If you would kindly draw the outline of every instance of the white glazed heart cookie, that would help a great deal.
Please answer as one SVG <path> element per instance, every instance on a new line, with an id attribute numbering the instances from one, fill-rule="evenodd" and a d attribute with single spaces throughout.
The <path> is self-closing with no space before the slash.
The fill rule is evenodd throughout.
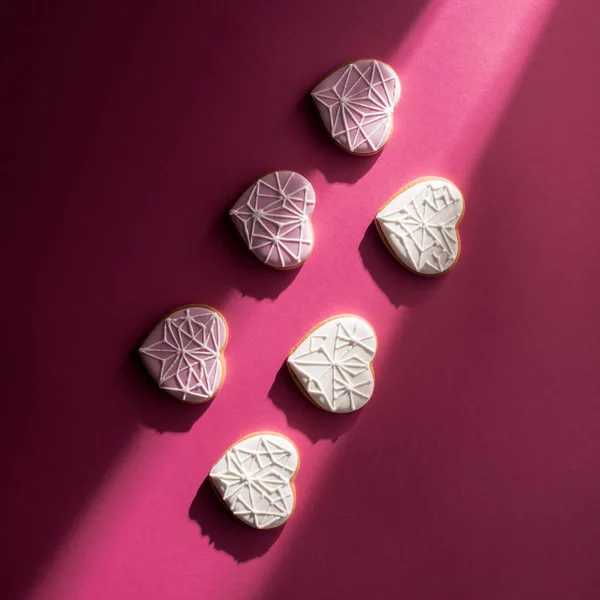
<path id="1" fill-rule="evenodd" d="M 143 343 L 139 350 L 141 358 L 146 368 L 159 387 L 181 401 L 192 403 L 202 403 L 212 399 L 221 387 L 225 377 L 225 367 L 224 352 L 228 336 L 228 329 L 225 319 L 221 313 L 212 307 L 201 305 L 190 305 L 172 311 L 156 326 Z"/>
<path id="2" fill-rule="evenodd" d="M 295 506 L 295 493 L 294 480 L 299 468 L 299 454 L 294 444 L 287 438 L 279 434 L 264 432 L 259 432 L 241 439 L 226 451 L 210 472 L 209 476 L 211 484 L 225 505 L 237 519 L 256 529 L 271 529 L 284 524 L 292 514 Z"/>
<path id="3" fill-rule="evenodd" d="M 311 95 L 324 126 L 335 143 L 349 153 L 359 155 L 371 155 L 380 152 L 387 143 L 391 135 L 393 127 L 393 114 L 400 98 L 401 88 L 399 79 L 391 66 L 381 61 L 369 59 L 348 63 L 327 76 L 313 89 Z"/>
<path id="4" fill-rule="evenodd" d="M 314 189 L 309 181 L 300 174 L 290 171 L 275 171 L 260 178 L 247 189 L 230 211 L 230 216 L 247 246 L 260 261 L 269 266 L 278 269 L 292 269 L 301 265 L 312 251 L 313 245 L 313 233 L 310 217 L 314 209 L 316 200 Z"/>
<path id="5" fill-rule="evenodd" d="M 377 342 L 374 330 L 364 319 L 353 315 L 339 315 L 322 322 L 306 334 L 291 352 L 287 360 L 287 365 L 293 378 L 310 401 L 323 410 L 336 413 L 348 413 L 359 409 L 367 403 L 372 395 L 374 387 L 373 362 L 377 347 Z"/>
<path id="6" fill-rule="evenodd" d="M 427 177 L 413 181 L 396 193 L 378 212 L 375 219 L 377 229 L 386 246 L 397 260 L 408 269 L 422 276 L 439 276 L 449 271 L 457 262 L 460 252 L 460 242 L 458 228 L 464 213 L 464 199 L 462 193 L 451 181 L 438 177 Z"/>

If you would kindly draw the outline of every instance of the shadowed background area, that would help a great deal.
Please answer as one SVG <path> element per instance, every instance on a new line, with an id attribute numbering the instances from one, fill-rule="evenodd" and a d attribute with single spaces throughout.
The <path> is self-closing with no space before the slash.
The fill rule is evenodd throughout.
<path id="1" fill-rule="evenodd" d="M 10 600 L 141 598 L 197 599 L 353 598 L 588 600 L 598 598 L 600 541 L 600 374 L 598 363 L 600 284 L 597 189 L 593 175 L 600 164 L 599 8 L 593 0 L 507 0 L 500 5 L 472 0 L 373 0 L 365 7 L 338 0 L 308 0 L 296 6 L 279 2 L 15 2 L 2 5 L 3 144 L 4 384 L 1 596 Z M 365 316 L 379 333 L 375 396 L 363 412 L 343 417 L 322 413 L 303 398 L 282 367 L 288 351 L 309 328 L 333 314 L 349 312 Z M 453 179 L 466 194 L 466 214 L 461 229 L 463 253 L 455 270 L 440 281 L 421 280 L 402 269 L 387 252 L 370 223 L 378 207 L 409 180 L 431 173 Z M 226 383 L 214 402 L 201 407 L 181 406 L 154 388 L 137 359 L 136 346 L 165 312 L 186 303 L 211 304 L 224 313 L 230 326 Z M 252 532 L 230 518 L 203 482 L 211 466 L 238 437 L 262 429 L 280 431 L 296 442 L 302 456 L 296 513 L 280 532 Z M 379 157 L 359 158 L 343 154 L 324 135 L 305 97 L 314 82 L 341 63 L 363 57 L 379 57 L 395 67 L 404 85 L 391 142 Z M 316 189 L 315 250 L 301 270 L 283 273 L 267 269 L 248 255 L 225 214 L 250 181 L 272 169 L 293 169 L 308 177 Z"/>

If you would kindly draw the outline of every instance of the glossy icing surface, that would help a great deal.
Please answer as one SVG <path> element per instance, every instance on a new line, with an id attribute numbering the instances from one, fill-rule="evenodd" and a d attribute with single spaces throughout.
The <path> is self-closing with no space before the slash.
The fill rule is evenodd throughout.
<path id="1" fill-rule="evenodd" d="M 372 327 L 360 317 L 349 315 L 343 315 L 327 321 L 308 334 L 291 353 L 287 360 L 288 367 L 303 390 L 316 405 L 329 412 L 347 413 L 359 409 L 369 401 L 373 392 L 374 379 L 371 367 L 377 348 L 377 341 Z"/>
<path id="2" fill-rule="evenodd" d="M 189 403 L 200 403 L 211 399 L 221 386 L 224 375 L 222 352 L 227 340 L 227 328 L 223 317 L 216 311 L 208 307 L 198 306 L 190 306 L 175 311 L 162 320 L 146 339 L 139 351 L 144 365 L 159 387 L 178 399 Z"/>
<path id="3" fill-rule="evenodd" d="M 313 90 L 311 94 L 324 125 L 335 142 L 346 151 L 355 154 L 369 155 L 381 151 L 387 142 L 392 132 L 394 110 L 399 101 L 401 90 L 399 78 L 390 66 L 378 60 L 360 60 L 341 67 L 318 84 Z"/>
<path id="4" fill-rule="evenodd" d="M 297 450 L 290 440 L 280 435 L 269 433 L 258 433 L 239 441 L 224 454 L 211 470 L 209 476 L 212 484 L 233 515 L 252 527 L 259 529 L 270 529 L 282 525 L 294 511 L 295 497 L 292 481 L 299 467 L 299 456 Z"/>
<path id="5" fill-rule="evenodd" d="M 246 190 L 230 211 L 230 216 L 249 249 L 254 253 L 259 260 L 272 267 L 285 269 L 297 267 L 307 258 L 313 247 L 313 236 L 310 218 L 315 206 L 316 199 L 314 190 L 310 182 L 300 174 L 290 171 L 276 171 L 261 178 Z"/>
<path id="6" fill-rule="evenodd" d="M 426 275 L 440 275 L 450 269 L 459 257 L 460 245 L 457 228 L 464 211 L 464 199 L 459 189 L 452 183 L 446 180 L 437 178 L 428 178 L 409 185 L 382 208 L 376 216 L 376 222 L 380 233 L 387 243 L 388 247 L 403 264 L 416 273 Z"/>

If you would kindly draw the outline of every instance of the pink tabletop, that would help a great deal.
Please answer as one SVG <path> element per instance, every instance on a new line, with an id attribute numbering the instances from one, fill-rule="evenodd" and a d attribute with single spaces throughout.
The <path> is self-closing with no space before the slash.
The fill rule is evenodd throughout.
<path id="1" fill-rule="evenodd" d="M 600 368 L 599 190 L 595 177 L 600 162 L 599 3 L 595 0 L 370 0 L 362 5 L 344 0 L 229 2 L 15 2 L 2 11 L 5 171 L 3 199 L 4 316 L 4 383 L 1 595 L 4 600 L 266 600 L 345 599 L 476 600 L 596 600 L 600 587 Z M 315 323 L 337 313 L 357 313 L 373 324 L 379 339 L 374 397 L 363 410 L 348 416 L 322 413 L 302 396 L 282 366 L 289 350 Z M 402 185 L 425 174 L 448 177 L 464 191 L 463 254 L 453 271 L 440 280 L 423 280 L 405 271 L 387 252 L 371 224 L 377 209 Z M 197 407 L 177 404 L 155 387 L 138 360 L 136 346 L 167 311 L 190 302 L 214 306 L 226 316 L 230 328 L 226 383 L 214 401 Z M 277 430 L 292 439 L 301 453 L 296 512 L 281 530 L 256 532 L 233 520 L 203 482 L 215 460 L 237 439 L 256 430 Z M 380 156 L 352 157 L 332 144 L 313 114 L 307 94 L 321 77 L 348 60 L 376 57 L 394 66 L 403 84 L 393 137 Z M 301 269 L 282 273 L 260 264 L 245 248 L 226 213 L 252 180 L 273 169 L 293 169 L 310 179 L 316 191 L 315 250 Z"/>

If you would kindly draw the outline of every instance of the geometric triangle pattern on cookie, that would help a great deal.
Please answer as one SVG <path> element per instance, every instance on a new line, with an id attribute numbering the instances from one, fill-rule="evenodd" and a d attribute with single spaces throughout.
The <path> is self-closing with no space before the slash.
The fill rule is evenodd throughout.
<path id="1" fill-rule="evenodd" d="M 285 523 L 295 508 L 295 491 L 293 482 L 299 467 L 299 454 L 293 443 L 286 437 L 272 433 L 256 433 L 240 440 L 226 452 L 211 470 L 209 476 L 211 484 L 226 506 L 236 518 L 255 529 L 272 529 Z"/>
<path id="2" fill-rule="evenodd" d="M 309 332 L 292 351 L 287 360 L 287 366 L 294 379 L 308 399 L 323 410 L 336 413 L 348 413 L 359 409 L 367 403 L 372 395 L 374 387 L 373 362 L 377 347 L 377 342 L 374 330 L 364 319 L 351 315 L 340 315 L 327 320 Z"/>
<path id="3" fill-rule="evenodd" d="M 375 220 L 377 230 L 393 256 L 404 266 L 415 273 L 426 276 L 438 276 L 447 272 L 455 265 L 460 253 L 460 242 L 458 227 L 464 212 L 464 198 L 459 189 L 451 182 L 445 179 L 436 177 L 429 177 L 417 180 L 407 185 L 380 209 Z"/>
<path id="4" fill-rule="evenodd" d="M 278 269 L 289 269 L 297 267 L 305 261 L 313 247 L 313 234 L 310 218 L 315 206 L 316 199 L 313 187 L 305 177 L 292 171 L 276 171 L 261 177 L 247 189 L 230 211 L 230 215 L 237 229 L 247 246 L 261 262 Z"/>
<path id="5" fill-rule="evenodd" d="M 324 126 L 335 143 L 349 153 L 360 155 L 371 155 L 381 151 L 390 138 L 393 127 L 393 114 L 400 98 L 401 88 L 399 79 L 390 65 L 377 60 L 360 60 L 342 66 L 324 79 L 313 89 L 311 95 Z"/>
<path id="6" fill-rule="evenodd" d="M 203 403 L 213 398 L 222 385 L 225 375 L 224 349 L 227 342 L 228 332 L 225 318 L 217 310 L 207 306 L 195 305 L 177 309 L 165 317 L 146 338 L 139 350 L 141 358 L 147 370 L 159 387 L 181 401 L 192 403 Z"/>

